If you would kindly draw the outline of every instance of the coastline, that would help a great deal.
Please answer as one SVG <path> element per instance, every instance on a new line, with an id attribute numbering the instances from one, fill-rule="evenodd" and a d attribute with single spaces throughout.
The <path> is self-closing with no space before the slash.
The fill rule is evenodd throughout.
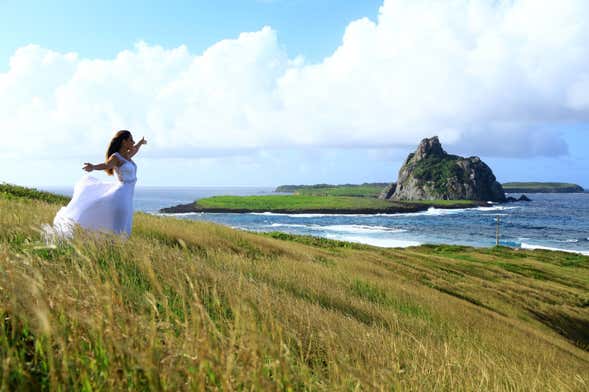
<path id="1" fill-rule="evenodd" d="M 298 214 L 377 214 L 387 214 L 404 213 L 421 212 L 426 211 L 430 208 L 449 209 L 459 209 L 485 207 L 492 206 L 492 204 L 482 201 L 474 201 L 468 205 L 467 203 L 442 205 L 434 203 L 411 203 L 407 202 L 400 206 L 393 206 L 386 208 L 354 208 L 350 209 L 334 208 L 311 208 L 289 209 L 278 208 L 274 209 L 262 208 L 258 209 L 242 208 L 227 208 L 207 207 L 199 206 L 197 202 L 176 205 L 171 207 L 161 208 L 158 212 L 167 214 L 186 213 L 261 213 Z"/>
<path id="2" fill-rule="evenodd" d="M 579 195 L 559 196 L 542 196 L 538 194 L 533 203 L 480 203 L 479 207 L 466 205 L 448 206 L 425 204 L 413 205 L 411 211 L 405 206 L 385 210 L 335 209 L 330 208 L 297 210 L 289 209 L 231 209 L 195 208 L 194 203 L 183 204 L 185 219 L 211 221 L 242 230 L 258 232 L 276 231 L 298 235 L 311 235 L 316 237 L 370 245 L 386 248 L 400 248 L 422 244 L 443 244 L 469 246 L 480 248 L 492 247 L 495 243 L 496 215 L 501 216 L 500 245 L 519 250 L 528 249 L 549 250 L 583 255 L 587 256 L 589 236 L 584 223 L 574 229 L 565 227 L 543 215 L 543 211 L 551 211 L 557 215 L 566 212 L 559 209 L 579 204 L 586 205 L 587 198 L 579 199 Z M 184 218 L 178 211 L 163 214 L 173 217 Z M 560 200 L 555 211 L 551 207 L 556 199 Z"/>

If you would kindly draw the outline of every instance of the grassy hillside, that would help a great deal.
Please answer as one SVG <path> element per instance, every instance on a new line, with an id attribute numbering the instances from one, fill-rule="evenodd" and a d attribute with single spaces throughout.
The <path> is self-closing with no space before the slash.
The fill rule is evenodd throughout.
<path id="1" fill-rule="evenodd" d="M 36 189 L 24 187 L 6 183 L 0 183 L 0 198 L 8 199 L 12 199 L 23 198 L 34 200 L 40 200 L 45 201 L 51 203 L 59 203 L 66 204 L 69 202 L 70 198 L 64 196 L 42 191 Z"/>
<path id="2" fill-rule="evenodd" d="M 388 184 L 386 183 L 366 183 L 357 185 L 353 184 L 337 185 L 322 184 L 312 185 L 286 185 L 277 187 L 275 191 L 278 192 L 292 192 L 299 195 L 318 196 L 342 196 L 365 197 L 378 197 L 381 192 Z"/>
<path id="3" fill-rule="evenodd" d="M 580 192 L 584 192 L 584 189 L 580 186 L 576 184 L 568 183 L 544 182 L 510 182 L 502 184 L 503 187 L 506 192 L 510 192 L 517 193 L 522 192 L 533 193 L 537 192 L 544 193 L 561 193 Z"/>
<path id="4" fill-rule="evenodd" d="M 235 389 L 274 390 L 587 390 L 589 380 L 589 257 L 548 251 L 517 251 L 504 248 L 477 249 L 453 246 L 425 246 L 403 249 L 386 249 L 310 237 L 275 233 L 264 235 L 239 231 L 215 224 L 136 214 L 132 237 L 125 243 L 114 237 L 79 232 L 75 241 L 54 247 L 44 246 L 37 226 L 51 221 L 60 204 L 20 197 L 0 198 L 0 389 L 127 390 Z"/>

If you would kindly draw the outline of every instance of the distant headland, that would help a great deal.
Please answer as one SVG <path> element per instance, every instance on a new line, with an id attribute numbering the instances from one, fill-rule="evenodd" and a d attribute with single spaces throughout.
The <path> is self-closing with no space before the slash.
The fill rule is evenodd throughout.
<path id="1" fill-rule="evenodd" d="M 585 189 L 579 185 L 570 183 L 550 182 L 510 182 L 502 184 L 505 191 L 509 193 L 580 193 L 585 192 Z"/>

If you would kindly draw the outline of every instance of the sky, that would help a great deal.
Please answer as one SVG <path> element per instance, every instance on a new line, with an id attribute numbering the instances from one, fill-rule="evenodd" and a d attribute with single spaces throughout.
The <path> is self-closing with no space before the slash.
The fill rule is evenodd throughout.
<path id="1" fill-rule="evenodd" d="M 83 174 L 83 162 L 101 163 L 109 140 L 118 129 L 130 129 L 137 140 L 144 135 L 148 142 L 137 155 L 139 186 L 272 186 L 288 184 L 394 182 L 401 164 L 422 138 L 437 135 L 448 153 L 481 157 L 493 170 L 499 181 L 571 181 L 589 187 L 589 12 L 587 0 L 387 0 L 373 1 L 281 0 L 126 2 L 23 1 L 0 0 L 0 181 L 29 186 L 72 186 Z"/>

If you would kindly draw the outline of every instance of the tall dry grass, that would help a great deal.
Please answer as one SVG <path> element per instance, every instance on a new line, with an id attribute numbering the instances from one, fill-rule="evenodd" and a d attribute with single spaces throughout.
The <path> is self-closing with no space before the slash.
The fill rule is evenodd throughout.
<path id="1" fill-rule="evenodd" d="M 387 249 L 281 234 L 263 235 L 239 231 L 215 224 L 136 214 L 132 238 L 126 240 L 79 231 L 73 241 L 52 248 L 43 244 L 39 224 L 51 221 L 59 205 L 24 198 L 8 200 L 0 198 L 0 352 L 2 389 L 103 390 L 436 390 L 444 391 L 545 390 L 589 390 L 588 324 L 589 320 L 589 257 L 551 252 L 516 251 L 502 248 L 480 249 L 447 246 Z"/>

